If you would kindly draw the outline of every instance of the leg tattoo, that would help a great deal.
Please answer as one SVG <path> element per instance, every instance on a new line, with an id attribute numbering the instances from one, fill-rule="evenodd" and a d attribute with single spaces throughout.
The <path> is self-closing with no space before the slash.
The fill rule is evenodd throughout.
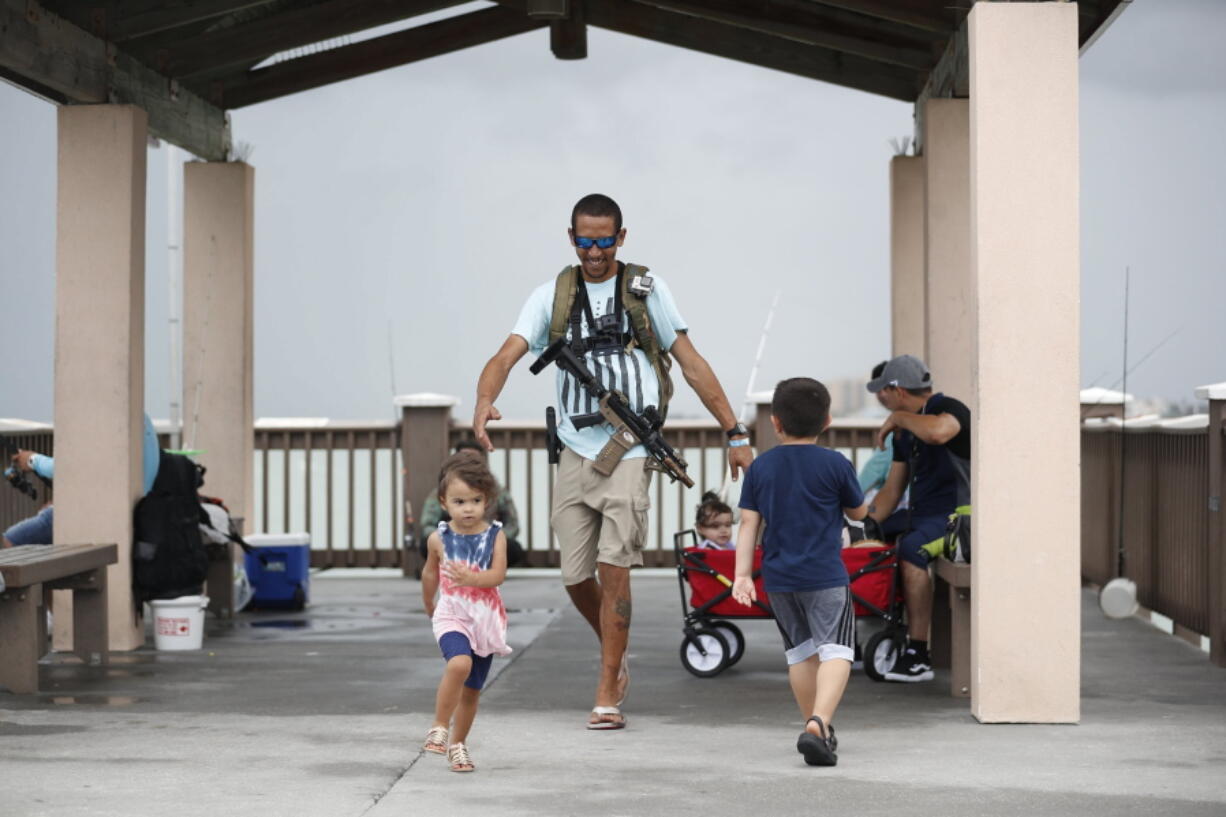
<path id="1" fill-rule="evenodd" d="M 630 626 L 632 607 L 631 600 L 628 598 L 617 599 L 615 606 L 615 610 L 617 617 L 616 625 L 619 629 L 628 630 Z"/>

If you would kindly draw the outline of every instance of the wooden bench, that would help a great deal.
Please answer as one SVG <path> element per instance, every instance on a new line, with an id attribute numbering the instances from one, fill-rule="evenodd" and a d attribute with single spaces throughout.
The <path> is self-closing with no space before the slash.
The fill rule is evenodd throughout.
<path id="1" fill-rule="evenodd" d="M 970 653 L 971 639 L 971 564 L 952 562 L 942 557 L 932 562 L 935 569 L 931 654 L 933 666 L 950 669 L 951 696 L 969 698 L 971 682 Z"/>
<path id="2" fill-rule="evenodd" d="M 104 664 L 109 661 L 107 588 L 107 565 L 117 563 L 117 546 L 113 544 L 88 544 L 84 545 L 35 545 L 0 549 L 0 571 L 6 587 L 0 598 L 0 684 L 13 693 L 24 694 L 36 692 L 38 687 L 38 662 L 48 650 L 45 604 L 52 590 L 73 590 L 73 652 L 87 663 Z"/>

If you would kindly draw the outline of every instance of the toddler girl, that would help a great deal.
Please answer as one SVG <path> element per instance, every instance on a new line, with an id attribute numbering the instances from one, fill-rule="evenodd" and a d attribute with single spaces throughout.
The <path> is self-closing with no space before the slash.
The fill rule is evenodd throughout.
<path id="1" fill-rule="evenodd" d="M 477 711 L 480 694 L 495 654 L 506 655 L 512 651 L 506 644 L 507 616 L 498 588 L 506 575 L 506 540 L 499 523 L 486 521 L 486 508 L 495 496 L 497 484 L 483 459 L 460 458 L 444 471 L 439 484 L 439 501 L 452 520 L 442 523 L 427 539 L 427 559 L 422 575 L 422 592 L 426 613 L 432 617 L 434 633 L 447 664 L 437 692 L 435 718 L 423 745 L 424 751 L 446 755 L 452 772 L 471 772 L 475 768 L 465 743 Z M 435 605 L 435 594 L 441 589 L 441 596 Z"/>

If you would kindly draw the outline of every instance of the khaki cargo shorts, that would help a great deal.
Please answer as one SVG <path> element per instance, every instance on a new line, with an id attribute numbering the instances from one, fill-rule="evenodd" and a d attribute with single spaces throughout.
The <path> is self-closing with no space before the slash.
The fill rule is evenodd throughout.
<path id="1" fill-rule="evenodd" d="M 642 552 L 646 538 L 651 472 L 646 469 L 647 458 L 643 457 L 621 460 L 611 476 L 606 477 L 596 472 L 592 462 L 564 447 L 561 455 L 554 487 L 552 523 L 559 542 L 561 574 L 565 585 L 573 585 L 595 576 L 597 562 L 628 568 L 643 565 Z"/>

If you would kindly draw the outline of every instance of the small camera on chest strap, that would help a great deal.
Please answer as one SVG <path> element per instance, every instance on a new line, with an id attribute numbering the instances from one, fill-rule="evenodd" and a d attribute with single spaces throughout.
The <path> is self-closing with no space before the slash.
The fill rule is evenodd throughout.
<path id="1" fill-rule="evenodd" d="M 626 342 L 624 334 L 621 330 L 619 316 L 615 312 L 598 317 L 594 320 L 594 333 L 587 338 L 587 344 L 592 354 L 602 356 L 620 353 L 625 348 Z"/>

